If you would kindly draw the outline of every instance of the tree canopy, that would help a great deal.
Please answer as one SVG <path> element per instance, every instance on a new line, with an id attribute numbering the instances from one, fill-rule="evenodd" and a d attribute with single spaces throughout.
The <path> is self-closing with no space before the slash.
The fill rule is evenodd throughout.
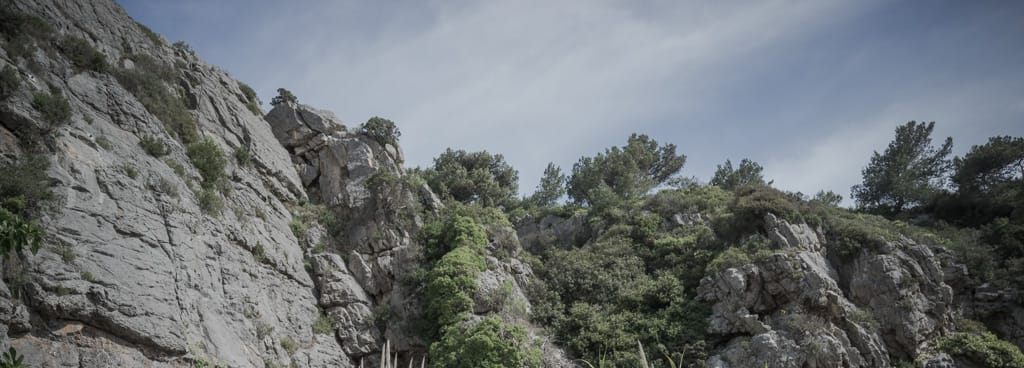
<path id="1" fill-rule="evenodd" d="M 443 198 L 486 206 L 509 206 L 518 192 L 518 172 L 507 163 L 501 154 L 491 154 L 486 151 L 474 152 L 467 152 L 463 150 L 453 150 L 449 148 L 434 160 L 434 166 L 424 171 L 424 176 L 431 188 Z"/>
<path id="2" fill-rule="evenodd" d="M 718 186 L 723 189 L 731 190 L 743 185 L 764 185 L 765 181 L 762 174 L 764 168 L 754 161 L 747 159 L 742 159 L 738 167 L 734 169 L 730 160 L 726 160 L 724 164 L 718 165 L 713 178 L 711 179 L 710 184 Z"/>
<path id="3" fill-rule="evenodd" d="M 276 106 L 285 102 L 292 103 L 297 103 L 297 97 L 290 91 L 284 88 L 277 88 L 278 96 L 273 97 L 270 103 L 271 105 Z"/>
<path id="4" fill-rule="evenodd" d="M 685 155 L 676 154 L 676 146 L 672 144 L 659 145 L 658 142 L 645 135 L 633 133 L 624 147 L 612 147 L 593 157 L 582 157 L 573 167 L 572 173 L 568 181 L 567 192 L 570 198 L 578 204 L 591 205 L 597 200 L 611 196 L 626 199 L 635 199 L 668 180 L 682 169 L 686 159 Z"/>
<path id="5" fill-rule="evenodd" d="M 951 165 L 948 157 L 952 148 L 952 138 L 947 138 L 940 147 L 933 147 L 931 137 L 935 124 L 911 121 L 896 128 L 895 137 L 883 153 L 874 152 L 869 164 L 862 170 L 863 182 L 850 188 L 859 208 L 870 212 L 888 214 L 900 213 L 909 208 L 923 204 L 934 197 L 944 186 L 945 176 Z"/>
<path id="6" fill-rule="evenodd" d="M 562 173 L 561 168 L 553 163 L 548 163 L 540 182 L 536 190 L 527 200 L 531 204 L 540 207 L 548 207 L 556 204 L 557 200 L 565 194 L 565 188 L 566 176 Z"/>

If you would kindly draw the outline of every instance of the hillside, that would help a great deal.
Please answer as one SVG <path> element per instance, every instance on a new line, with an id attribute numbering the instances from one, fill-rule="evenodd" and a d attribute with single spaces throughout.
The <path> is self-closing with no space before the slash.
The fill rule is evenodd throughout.
<path id="1" fill-rule="evenodd" d="M 687 158 L 673 145 L 635 134 L 622 145 L 582 159 L 567 176 L 551 164 L 535 194 L 519 199 L 517 172 L 500 155 L 439 148 L 433 167 L 406 168 L 397 125 L 382 117 L 355 124 L 306 104 L 282 88 L 266 112 L 253 89 L 205 61 L 184 42 L 172 43 L 132 19 L 114 1 L 13 0 L 0 7 L 0 247 L 0 349 L 13 355 L 0 358 L 0 367 L 15 367 L 15 355 L 28 367 L 346 367 L 426 365 L 440 367 L 1024 367 L 1024 316 L 1018 271 L 1024 270 L 1020 178 L 1014 169 L 1017 142 L 997 140 L 957 162 L 959 191 L 893 198 L 876 195 L 867 168 L 856 209 L 840 208 L 833 192 L 812 197 L 773 189 L 754 162 L 727 163 L 709 184 L 679 176 Z"/>

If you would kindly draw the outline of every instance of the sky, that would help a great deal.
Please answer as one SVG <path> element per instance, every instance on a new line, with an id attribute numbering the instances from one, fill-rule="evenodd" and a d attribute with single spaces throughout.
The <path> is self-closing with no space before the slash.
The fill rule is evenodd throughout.
<path id="1" fill-rule="evenodd" d="M 763 165 L 765 177 L 782 189 L 812 194 L 824 188 L 848 197 L 873 151 L 883 151 L 896 126 L 910 121 L 936 121 L 935 142 L 952 135 L 955 155 L 998 135 L 1024 136 L 1024 1 L 795 1 L 767 0 L 763 1 L 449 0 L 315 1 L 213 0 L 118 0 L 131 16 L 169 39 L 186 41 L 206 60 L 255 88 L 265 103 L 282 87 L 291 90 L 303 103 L 334 112 L 350 127 L 377 115 L 398 123 L 407 166 L 427 166 L 448 147 L 501 154 L 519 171 L 521 195 L 532 193 L 548 161 L 568 171 L 581 156 L 592 156 L 608 147 L 624 144 L 631 132 L 646 134 L 662 143 L 674 143 L 688 159 L 681 175 L 709 180 L 718 164 L 749 158 Z"/>

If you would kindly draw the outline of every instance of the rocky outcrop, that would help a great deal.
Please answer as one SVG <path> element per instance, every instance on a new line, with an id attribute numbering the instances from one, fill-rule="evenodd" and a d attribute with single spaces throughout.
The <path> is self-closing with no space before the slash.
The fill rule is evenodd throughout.
<path id="1" fill-rule="evenodd" d="M 4 283 L 0 290 L 0 326 L 4 326 L 2 345 L 13 345 L 34 366 L 108 367 L 113 366 L 190 366 L 199 362 L 237 367 L 260 367 L 271 364 L 311 367 L 352 365 L 339 344 L 330 335 L 314 335 L 310 327 L 320 313 L 313 281 L 303 266 L 303 250 L 288 227 L 291 216 L 286 204 L 306 199 L 306 194 L 286 152 L 263 119 L 246 108 L 239 85 L 222 70 L 204 63 L 196 55 L 152 39 L 112 1 L 15 1 L 14 8 L 52 24 L 58 34 L 84 38 L 117 67 L 131 67 L 127 54 L 145 54 L 166 65 L 178 65 L 175 86 L 184 98 L 200 133 L 226 153 L 245 148 L 251 156 L 248 166 L 228 159 L 224 208 L 218 215 L 201 210 L 195 184 L 202 180 L 186 154 L 186 147 L 167 133 L 162 122 L 109 74 L 77 69 L 57 53 L 38 51 L 27 58 L 14 58 L 5 50 L 0 56 L 0 64 L 16 66 L 22 77 L 23 87 L 3 103 L 1 115 L 4 157 L 23 156 L 25 148 L 40 152 L 51 162 L 52 189 L 64 200 L 41 220 L 48 236 L 38 254 L 3 260 Z M 46 91 L 49 84 L 69 100 L 73 113 L 68 122 L 55 126 L 44 123 L 30 103 L 33 91 Z M 168 144 L 169 154 L 158 159 L 144 152 L 138 142 L 147 135 Z M 45 139 L 30 141 L 27 132 L 48 130 Z"/>
<path id="2" fill-rule="evenodd" d="M 943 283 L 943 274 L 929 248 L 906 239 L 891 243 L 877 251 L 862 250 L 854 259 L 842 262 L 829 261 L 827 244 L 819 233 L 805 224 L 791 224 L 769 214 L 765 220 L 766 230 L 778 250 L 771 255 L 739 268 L 730 268 L 701 280 L 700 297 L 713 305 L 708 332 L 729 338 L 707 362 L 707 367 L 890 367 L 897 360 L 911 360 L 919 355 L 929 342 L 952 327 L 952 293 L 950 287 Z"/>

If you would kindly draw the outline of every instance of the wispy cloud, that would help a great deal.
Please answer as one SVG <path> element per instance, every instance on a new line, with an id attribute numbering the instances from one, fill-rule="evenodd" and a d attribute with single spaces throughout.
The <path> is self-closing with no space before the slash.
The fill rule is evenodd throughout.
<path id="1" fill-rule="evenodd" d="M 748 157 L 761 162 L 779 187 L 809 193 L 828 188 L 846 195 L 872 150 L 884 148 L 896 124 L 914 119 L 939 121 L 939 134 L 957 136 L 959 149 L 997 134 L 1024 134 L 1024 74 L 1018 66 L 1024 63 L 1024 26 L 1019 22 L 1024 6 L 1012 5 L 996 10 L 992 4 L 937 1 L 927 6 L 876 1 L 640 2 L 610 1 L 515 1 L 273 2 L 125 1 L 130 13 L 174 39 L 188 40 L 206 59 L 222 65 L 255 87 L 267 101 L 279 85 L 293 90 L 303 102 L 332 110 L 353 126 L 376 114 L 396 121 L 403 131 L 402 143 L 410 165 L 426 165 L 447 146 L 501 153 L 520 171 L 522 192 L 531 192 L 548 160 L 569 169 L 576 159 L 622 143 L 631 131 L 648 133 L 660 141 L 676 143 L 690 157 L 685 174 L 709 177 L 716 163 Z"/>

